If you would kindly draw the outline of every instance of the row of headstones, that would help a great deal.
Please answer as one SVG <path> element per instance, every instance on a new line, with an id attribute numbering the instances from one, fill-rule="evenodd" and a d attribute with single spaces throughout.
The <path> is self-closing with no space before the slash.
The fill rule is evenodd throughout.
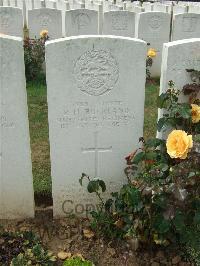
<path id="1" fill-rule="evenodd" d="M 141 2 L 136 2 L 117 0 L 104 0 L 106 1 L 98 0 L 43 0 L 32 0 L 26 3 L 28 9 L 38 8 L 45 7 L 52 8 L 65 9 L 69 4 L 72 10 L 78 6 L 78 9 L 81 5 L 87 8 L 91 7 L 95 7 L 95 5 L 102 4 L 105 11 L 118 10 L 127 10 L 137 12 L 150 11 L 171 12 L 174 7 L 174 13 L 179 12 L 185 12 L 187 8 L 188 11 L 193 13 L 195 11 L 200 12 L 200 7 L 199 3 L 195 2 L 183 2 L 179 1 L 179 3 L 170 1 L 164 1 L 164 3 L 157 2 L 151 3 L 153 2 L 144 2 L 141 7 Z M 1 2 L 8 6 L 22 6 L 24 0 L 1 0 Z"/>
<path id="2" fill-rule="evenodd" d="M 177 1 L 163 1 L 163 3 L 159 2 L 145 2 L 141 5 L 139 1 L 130 2 L 132 1 L 112 0 L 101 1 L 99 0 L 80 0 L 82 1 L 74 0 L 31 0 L 26 2 L 25 0 L 0 0 L 0 5 L 18 7 L 22 7 L 24 2 L 28 9 L 39 8 L 44 7 L 51 8 L 66 9 L 66 6 L 70 5 L 71 9 L 78 8 L 82 5 L 86 8 L 95 7 L 96 4 L 102 4 L 105 11 L 118 10 L 122 10 L 120 9 L 127 10 L 137 12 L 150 11 L 171 12 L 174 6 L 174 13 L 184 12 L 188 11 L 193 13 L 195 11 L 200 13 L 200 7 L 199 3 L 195 2 L 183 2 L 179 1 L 177 4 Z"/>
<path id="3" fill-rule="evenodd" d="M 95 35 L 101 33 L 104 35 L 110 35 L 130 37 L 135 37 L 143 40 L 150 44 L 149 47 L 153 48 L 158 52 L 151 70 L 152 77 L 160 76 L 161 66 L 162 49 L 163 43 L 169 42 L 171 40 L 170 33 L 172 34 L 172 40 L 186 39 L 191 38 L 196 38 L 200 37 L 200 14 L 187 13 L 175 15 L 174 17 L 172 31 L 171 28 L 171 15 L 163 12 L 145 12 L 136 15 L 134 12 L 124 11 L 112 11 L 104 13 L 104 20 L 102 15 L 98 16 L 98 12 L 94 10 L 80 9 L 66 11 L 66 26 L 64 30 L 67 33 L 63 34 L 62 23 L 62 15 L 60 10 L 44 8 L 40 9 L 28 10 L 28 20 L 29 34 L 30 38 L 39 37 L 40 31 L 44 29 L 48 29 L 49 39 L 55 39 L 60 38 L 64 35 L 68 36 L 89 35 Z M 21 10 L 17 8 L 7 7 L 0 7 L 0 32 L 9 35 L 23 36 L 22 15 Z"/>
<path id="4" fill-rule="evenodd" d="M 125 165 L 124 158 L 134 146 L 135 150 L 138 145 L 138 140 L 143 134 L 144 107 L 145 95 L 145 76 L 147 44 L 141 40 L 121 37 L 97 36 L 80 36 L 46 42 L 46 61 L 49 133 L 51 156 L 51 165 L 53 206 L 54 216 L 62 216 L 76 212 L 79 208 L 83 211 L 90 207 L 95 207 L 94 199 L 86 193 L 86 188 L 80 186 L 78 180 L 83 171 L 91 177 L 100 177 L 104 179 L 108 187 L 108 192 L 117 190 L 125 180 L 123 169 Z M 34 203 L 29 132 L 23 50 L 23 43 L 22 38 L 0 35 L 0 98 L 1 102 L 0 109 L 1 124 L 0 131 L 0 219 L 6 219 L 30 217 L 34 217 Z M 173 80 L 179 89 L 190 81 L 188 74 L 184 69 L 200 69 L 200 39 L 191 39 L 164 44 L 161 83 L 161 92 L 166 91 L 169 80 Z"/>

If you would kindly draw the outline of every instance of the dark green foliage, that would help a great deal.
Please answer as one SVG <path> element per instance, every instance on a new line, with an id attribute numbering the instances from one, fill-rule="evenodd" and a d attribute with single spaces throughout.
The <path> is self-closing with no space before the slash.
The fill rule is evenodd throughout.
<path id="1" fill-rule="evenodd" d="M 26 38 L 24 41 L 24 54 L 25 68 L 26 80 L 28 81 L 32 81 L 36 80 L 41 82 L 45 82 L 45 64 L 44 66 L 45 58 L 45 43 L 46 39 L 42 38 L 38 39 L 32 39 Z"/>
<path id="2" fill-rule="evenodd" d="M 84 175 L 88 179 L 89 183 L 88 188 L 92 187 L 94 189 L 88 189 L 90 193 L 95 192 L 101 201 L 101 209 L 92 212 L 93 220 L 91 226 L 101 235 L 112 238 L 136 238 L 149 247 L 153 245 L 173 245 L 186 248 L 196 254 L 198 261 L 200 255 L 197 251 L 199 246 L 200 228 L 200 154 L 199 150 L 200 136 L 199 123 L 192 123 L 192 114 L 191 103 L 179 103 L 178 98 L 180 91 L 175 90 L 173 82 L 169 82 L 169 88 L 167 92 L 159 96 L 158 101 L 158 107 L 163 109 L 164 116 L 158 121 L 158 127 L 160 130 L 164 128 L 168 129 L 179 129 L 184 130 L 193 137 L 193 147 L 188 153 L 186 159 L 173 159 L 168 155 L 165 140 L 157 139 L 150 139 L 146 141 L 140 137 L 141 148 L 133 152 L 126 157 L 127 165 L 125 172 L 128 182 L 122 186 L 119 192 L 115 192 L 111 194 L 111 198 L 104 202 L 100 193 L 100 180 L 93 181 L 88 176 Z M 194 94 L 190 95 L 190 102 L 198 104 Z"/>
<path id="3" fill-rule="evenodd" d="M 0 250 L 0 264 L 5 266 L 9 265 L 14 266 L 40 265 L 48 266 L 55 265 L 56 258 L 46 249 L 42 247 L 41 243 L 37 237 L 31 232 L 21 232 L 17 233 L 5 232 L 1 231 L 0 234 L 0 243 L 1 241 Z"/>

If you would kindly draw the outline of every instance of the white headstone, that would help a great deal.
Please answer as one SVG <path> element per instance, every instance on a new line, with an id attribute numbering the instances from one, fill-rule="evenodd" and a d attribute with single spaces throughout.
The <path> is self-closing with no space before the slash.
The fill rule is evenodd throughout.
<path id="1" fill-rule="evenodd" d="M 153 5 L 153 11 L 166 12 L 168 12 L 168 6 L 160 3 L 157 3 Z"/>
<path id="2" fill-rule="evenodd" d="M 22 10 L 18 8 L 12 7 L 0 7 L 0 33 L 2 33 L 8 35 L 19 37 L 23 37 L 23 19 Z"/>
<path id="3" fill-rule="evenodd" d="M 140 13 L 145 11 L 145 8 L 144 8 L 140 6 L 134 6 L 133 10 L 134 10 L 135 13 Z"/>
<path id="4" fill-rule="evenodd" d="M 183 5 L 177 5 L 179 4 L 173 6 L 173 13 L 174 15 L 184 13 L 188 12 L 187 11 L 187 7 Z"/>
<path id="5" fill-rule="evenodd" d="M 40 8 L 42 9 L 37 9 L 29 10 L 28 13 L 28 20 L 29 34 L 30 38 L 40 37 L 40 32 L 43 30 L 48 30 L 48 34 L 50 39 L 54 39 L 61 38 L 62 36 L 62 15 L 60 10 L 45 8 Z"/>
<path id="6" fill-rule="evenodd" d="M 65 203 L 69 203 L 69 210 L 80 204 L 85 207 L 89 203 L 94 202 L 94 197 L 89 195 L 84 188 L 80 187 L 78 180 L 83 171 L 92 177 L 103 178 L 108 188 L 108 193 L 118 190 L 120 186 L 125 181 L 124 177 L 125 157 L 132 147 L 138 147 L 138 140 L 143 134 L 144 99 L 146 52 L 146 43 L 140 40 L 121 37 L 103 36 L 85 36 L 68 38 L 47 42 L 46 49 L 47 78 L 49 119 L 51 154 L 51 161 L 54 210 L 54 216 L 64 216 L 65 214 L 62 209 Z"/>
<path id="7" fill-rule="evenodd" d="M 126 2 L 127 5 L 126 6 L 127 10 L 130 11 L 134 11 L 134 7 L 133 2 L 127 1 L 129 2 Z"/>
<path id="8" fill-rule="evenodd" d="M 98 34 L 101 35 L 102 33 L 103 23 L 104 17 L 103 8 L 103 4 L 99 4 L 98 7 Z"/>
<path id="9" fill-rule="evenodd" d="M 17 0 L 10 0 L 10 6 L 13 7 L 17 7 L 16 2 L 17 4 Z"/>
<path id="10" fill-rule="evenodd" d="M 32 4 L 35 4 L 33 5 L 33 8 L 35 8 L 38 9 L 41 8 L 41 0 L 31 0 L 32 1 Z M 30 0 L 29 0 L 30 1 Z"/>
<path id="11" fill-rule="evenodd" d="M 26 94 L 23 43 L 21 38 L 13 37 L 4 35 L 0 35 L 0 102 L 0 115 L 1 121 L 0 132 L 0 219 L 11 219 L 33 217 L 34 215 L 34 207 L 33 186 L 31 160 L 28 118 L 27 99 Z"/>
<path id="12" fill-rule="evenodd" d="M 74 9 L 76 10 L 72 10 L 66 11 L 65 24 L 66 36 L 89 35 L 99 34 L 98 33 L 98 12 L 94 10 L 82 9 Z"/>
<path id="13" fill-rule="evenodd" d="M 55 0 L 46 0 L 46 7 L 49 8 L 54 8 L 54 6 Z"/>
<path id="14" fill-rule="evenodd" d="M 3 0 L 3 5 L 6 6 L 10 6 L 10 0 Z"/>
<path id="15" fill-rule="evenodd" d="M 200 14 L 200 6 L 196 4 L 194 5 L 189 5 L 189 9 L 188 12 L 191 13 L 195 13 Z"/>
<path id="16" fill-rule="evenodd" d="M 143 5 L 144 9 L 145 7 L 145 12 L 149 12 L 153 11 L 153 4 L 151 3 L 144 2 Z"/>
<path id="17" fill-rule="evenodd" d="M 172 80 L 174 82 L 177 89 L 182 90 L 184 85 L 189 84 L 187 83 L 192 83 L 190 75 L 185 69 L 194 69 L 200 71 L 200 38 L 195 39 L 180 40 L 164 44 L 163 49 L 163 53 L 161 73 L 160 89 L 160 93 L 166 92 L 168 88 L 168 82 Z M 158 117 L 161 117 L 163 111 L 159 111 Z M 162 137 L 162 133 L 158 133 L 158 137 Z M 185 97 L 182 94 L 181 98 L 183 101 Z"/>
<path id="18" fill-rule="evenodd" d="M 200 14 L 187 13 L 185 14 L 179 14 L 174 16 L 172 38 L 174 41 L 177 40 L 193 38 L 199 38 L 200 36 Z"/>
<path id="19" fill-rule="evenodd" d="M 162 49 L 163 43 L 165 43 L 169 41 L 170 31 L 170 16 L 168 13 L 160 12 L 143 12 L 145 13 L 140 13 L 136 19 L 136 37 L 145 41 L 148 43 L 150 43 L 149 48 L 152 48 L 156 50 L 157 54 L 157 55 L 153 60 L 153 65 L 150 70 L 152 77 L 159 76 L 160 76 L 161 67 Z"/>
<path id="20" fill-rule="evenodd" d="M 103 30 L 103 34 L 108 35 L 112 35 L 128 37 L 135 37 L 135 14 L 134 12 L 126 11 L 112 11 L 108 12 L 105 12 L 104 15 Z"/>

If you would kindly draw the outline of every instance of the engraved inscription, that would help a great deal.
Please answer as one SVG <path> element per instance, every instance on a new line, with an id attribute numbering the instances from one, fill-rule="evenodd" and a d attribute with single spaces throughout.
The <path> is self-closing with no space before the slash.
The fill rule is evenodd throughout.
<path id="1" fill-rule="evenodd" d="M 184 70 L 185 72 L 185 69 L 194 69 L 200 71 L 200 56 L 194 59 L 191 58 L 187 59 L 178 58 L 174 59 L 174 61 L 172 63 L 172 67 L 171 67 L 173 71 Z"/>
<path id="2" fill-rule="evenodd" d="M 41 27 L 45 29 L 46 29 L 49 24 L 51 23 L 51 20 L 50 15 L 49 17 L 46 13 L 45 15 L 40 15 L 38 18 L 40 22 Z"/>
<path id="3" fill-rule="evenodd" d="M 90 18 L 87 14 L 83 13 L 78 14 L 75 18 L 75 23 L 77 26 L 79 30 L 85 27 L 89 26 L 91 21 L 90 22 Z"/>
<path id="4" fill-rule="evenodd" d="M 131 124 L 134 120 L 134 115 L 131 111 L 129 107 L 127 107 L 125 103 L 121 101 L 106 101 L 98 104 L 90 104 L 87 102 L 78 102 L 72 103 L 66 107 L 64 107 L 64 110 L 61 116 L 57 118 L 57 122 L 58 122 L 61 129 L 64 129 L 70 127 L 84 128 L 89 127 L 113 127 L 126 126 Z"/>
<path id="5" fill-rule="evenodd" d="M 0 117 L 0 122 L 1 128 L 14 128 L 14 122 L 9 120 L 6 116 L 2 115 Z"/>
<path id="6" fill-rule="evenodd" d="M 7 13 L 9 12 L 4 12 L 0 13 L 0 26 L 3 28 L 8 28 L 11 24 L 12 26 L 11 16 Z"/>
<path id="7" fill-rule="evenodd" d="M 155 15 L 151 17 L 149 21 L 149 27 L 154 30 L 158 30 L 160 29 L 162 24 L 162 20 L 160 16 L 156 15 Z"/>
<path id="8" fill-rule="evenodd" d="M 183 17 L 182 23 L 182 27 L 184 32 L 194 32 L 196 29 L 197 24 L 198 26 L 197 19 L 196 17 L 195 17 Z"/>
<path id="9" fill-rule="evenodd" d="M 128 18 L 127 14 L 121 14 L 120 16 L 117 14 L 112 14 L 112 29 L 115 30 L 127 30 L 128 28 Z"/>
<path id="10" fill-rule="evenodd" d="M 79 89 L 84 92 L 90 95 L 94 96 L 98 96 L 103 94 L 108 91 L 112 90 L 118 79 L 119 75 L 119 67 L 116 59 L 112 56 L 110 52 L 105 50 L 92 50 L 86 52 L 80 57 L 79 57 L 74 66 L 74 73 L 77 84 Z"/>

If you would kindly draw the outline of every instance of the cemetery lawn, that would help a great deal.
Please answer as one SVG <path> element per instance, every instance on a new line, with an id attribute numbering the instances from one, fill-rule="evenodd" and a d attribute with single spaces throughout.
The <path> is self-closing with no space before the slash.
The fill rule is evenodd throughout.
<path id="1" fill-rule="evenodd" d="M 32 162 L 34 182 L 34 189 L 36 197 L 36 205 L 39 199 L 39 205 L 43 200 L 43 194 L 46 199 L 51 197 L 51 185 L 50 162 L 49 140 L 48 131 L 48 115 L 47 98 L 46 87 L 44 84 L 37 82 L 28 82 L 27 85 L 28 109 L 29 109 L 29 123 L 31 140 Z M 146 85 L 145 108 L 144 133 L 145 139 L 151 137 L 155 137 L 156 128 L 157 110 L 156 101 L 159 89 L 159 80 L 154 80 L 154 81 Z M 42 197 L 40 201 L 41 195 Z"/>
<path id="2" fill-rule="evenodd" d="M 39 195 L 43 194 L 46 196 L 51 194 L 51 185 L 50 162 L 50 158 L 48 130 L 48 116 L 47 99 L 46 86 L 40 83 L 35 82 L 33 83 L 28 83 L 27 86 L 28 105 L 29 113 L 29 122 L 31 142 L 32 162 L 34 182 L 34 189 L 35 193 Z"/>

